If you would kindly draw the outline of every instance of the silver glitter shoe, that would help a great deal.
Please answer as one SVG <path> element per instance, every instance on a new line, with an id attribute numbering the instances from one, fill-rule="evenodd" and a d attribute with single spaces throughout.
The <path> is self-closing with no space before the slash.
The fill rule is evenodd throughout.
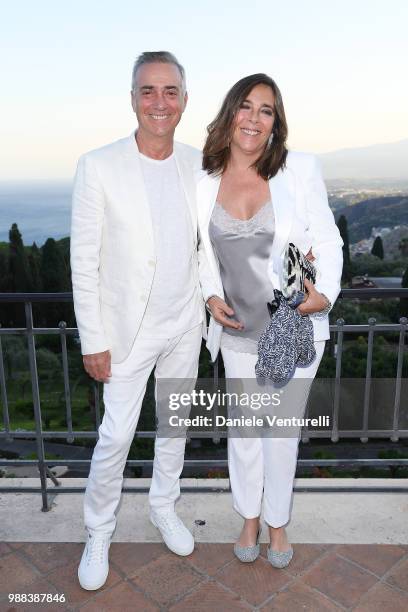
<path id="1" fill-rule="evenodd" d="M 234 552 L 236 556 L 240 561 L 245 563 L 254 562 L 258 557 L 260 553 L 260 548 L 259 539 L 262 528 L 260 525 L 257 535 L 256 544 L 252 546 L 241 546 L 237 543 L 235 543 L 234 548 Z"/>
<path id="2" fill-rule="evenodd" d="M 287 567 L 292 559 L 293 555 L 293 550 L 292 546 L 288 551 L 281 552 L 272 550 L 268 545 L 267 552 L 267 557 L 269 561 L 273 567 L 281 569 Z"/>

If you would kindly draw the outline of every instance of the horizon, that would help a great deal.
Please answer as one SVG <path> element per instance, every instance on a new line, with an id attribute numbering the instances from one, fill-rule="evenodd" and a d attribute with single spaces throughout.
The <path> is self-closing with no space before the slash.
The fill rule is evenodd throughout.
<path id="1" fill-rule="evenodd" d="M 30 246 L 34 241 L 40 248 L 49 237 L 58 240 L 70 237 L 71 197 L 72 181 L 31 181 L 0 181 L 0 243 L 8 243 L 9 231 L 13 223 L 17 223 L 20 232 L 25 246 Z M 358 201 L 374 199 L 392 196 L 400 198 L 408 197 L 408 178 L 398 180 L 394 179 L 341 179 L 325 180 L 332 212 L 339 211 L 339 198 L 345 197 L 344 206 L 347 206 L 347 199 L 352 195 L 360 194 Z"/>
<path id="2" fill-rule="evenodd" d="M 49 178 L 41 177 L 25 178 L 23 177 L 11 179 L 4 179 L 0 177 L 0 187 L 26 184 L 31 186 L 43 184 L 49 186 L 53 184 L 60 186 L 63 184 L 71 185 L 74 178 L 74 174 L 70 177 L 55 177 Z M 336 154 L 350 152 L 364 151 L 384 146 L 397 145 L 404 143 L 408 144 L 408 137 L 396 141 L 386 142 L 379 142 L 366 146 L 346 147 L 339 149 L 316 153 L 317 157 L 321 159 Z M 408 165 L 406 174 L 394 176 L 363 177 L 353 176 L 345 176 L 329 178 L 325 178 L 325 182 L 342 180 L 361 181 L 389 181 L 393 180 L 398 181 L 403 181 L 408 180 Z"/>

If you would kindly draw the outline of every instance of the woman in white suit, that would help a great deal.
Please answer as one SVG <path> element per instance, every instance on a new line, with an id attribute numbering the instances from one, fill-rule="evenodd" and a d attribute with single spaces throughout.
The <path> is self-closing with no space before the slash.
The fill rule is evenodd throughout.
<path id="1" fill-rule="evenodd" d="M 327 195 L 317 160 L 313 155 L 289 152 L 286 147 L 287 127 L 281 94 L 275 82 L 266 74 L 255 74 L 239 80 L 227 94 L 216 118 L 209 126 L 203 157 L 203 173 L 198 182 L 198 211 L 201 242 L 200 278 L 205 301 L 211 314 L 207 343 L 213 361 L 221 348 L 226 378 L 255 378 L 258 338 L 270 320 L 266 304 L 273 298 L 273 289 L 282 289 L 282 266 L 284 252 L 288 242 L 293 242 L 317 267 L 316 285 L 307 282 L 307 297 L 297 310 L 303 315 L 310 315 L 313 325 L 316 358 L 309 367 L 296 367 L 293 377 L 312 379 L 316 374 L 329 334 L 328 313 L 339 294 L 342 265 L 342 241 L 327 201 Z M 254 561 L 259 553 L 260 518 L 263 499 L 265 522 L 269 525 L 270 541 L 268 557 L 274 567 L 286 567 L 294 554 L 284 530 L 290 518 L 293 487 L 298 451 L 298 438 L 280 438 L 228 437 L 229 470 L 234 509 L 245 519 L 242 531 L 233 551 L 241 561 Z M 307 398 L 303 396 L 298 398 L 304 409 Z"/>

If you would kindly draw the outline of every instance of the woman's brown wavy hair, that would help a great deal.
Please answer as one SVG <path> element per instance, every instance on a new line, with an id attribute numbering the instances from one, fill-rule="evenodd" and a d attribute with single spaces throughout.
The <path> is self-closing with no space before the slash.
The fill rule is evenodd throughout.
<path id="1" fill-rule="evenodd" d="M 235 116 L 241 105 L 255 86 L 262 84 L 269 86 L 272 90 L 275 100 L 275 119 L 272 132 L 273 138 L 271 145 L 266 147 L 263 153 L 253 165 L 257 170 L 258 174 L 267 180 L 273 177 L 285 164 L 288 151 L 286 145 L 288 130 L 282 98 L 279 88 L 271 77 L 263 73 L 259 73 L 242 78 L 229 90 L 215 119 L 207 127 L 208 134 L 203 151 L 203 168 L 209 174 L 221 175 L 226 169 L 230 158 L 230 144 Z"/>

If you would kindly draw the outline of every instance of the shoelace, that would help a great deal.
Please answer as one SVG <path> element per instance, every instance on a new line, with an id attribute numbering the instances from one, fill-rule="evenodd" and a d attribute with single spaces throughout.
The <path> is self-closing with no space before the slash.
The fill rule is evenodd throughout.
<path id="1" fill-rule="evenodd" d="M 93 561 L 98 561 L 102 563 L 103 562 L 104 552 L 107 541 L 105 538 L 101 538 L 91 537 L 88 542 L 87 561 L 88 565 Z"/>
<path id="2" fill-rule="evenodd" d="M 156 518 L 156 522 L 167 531 L 167 529 L 170 533 L 174 533 L 180 530 L 181 522 L 177 515 L 162 515 Z"/>

